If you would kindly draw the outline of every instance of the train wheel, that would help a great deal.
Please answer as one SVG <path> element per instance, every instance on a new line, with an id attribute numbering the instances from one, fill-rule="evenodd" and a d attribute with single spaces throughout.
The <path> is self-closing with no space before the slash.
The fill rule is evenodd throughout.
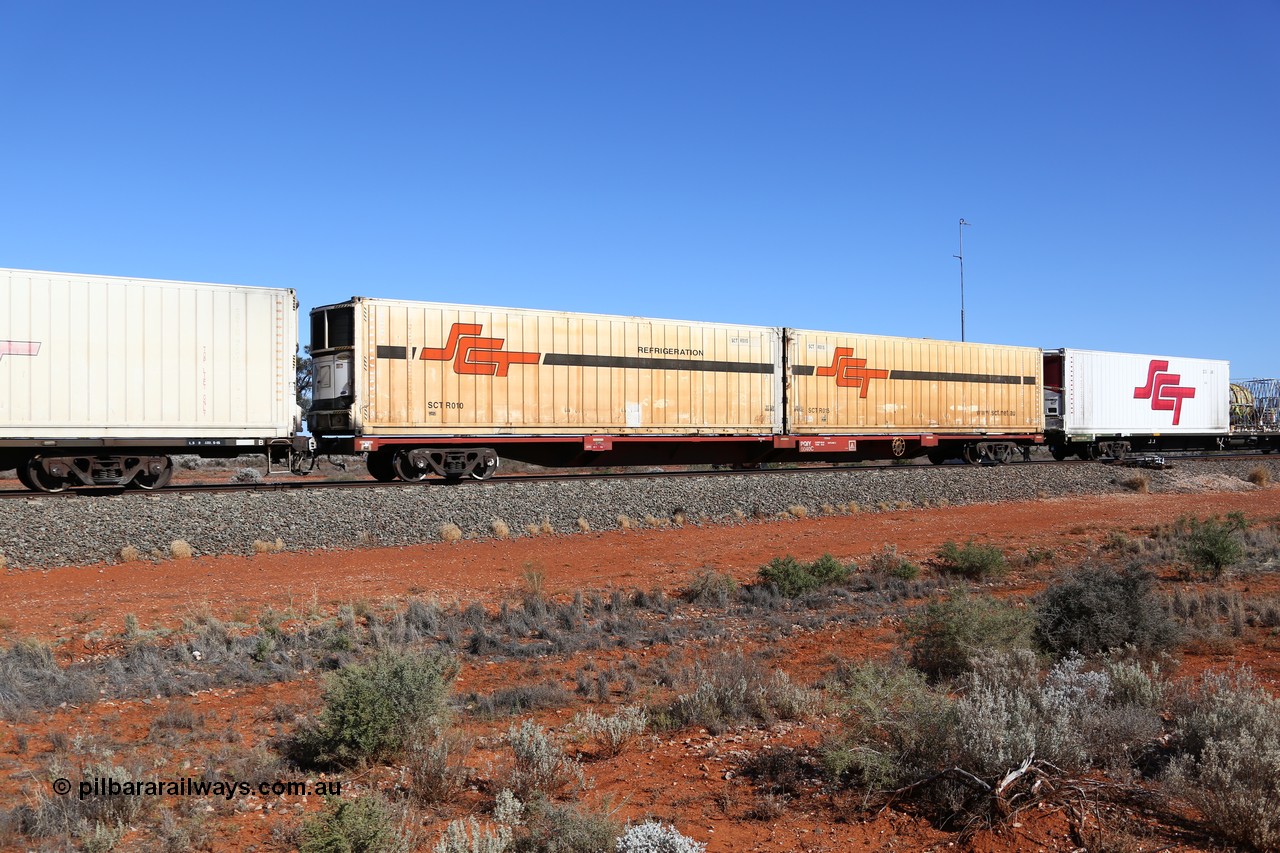
<path id="1" fill-rule="evenodd" d="M 64 491 L 67 487 L 67 481 L 61 478 L 54 477 L 46 472 L 40 463 L 41 457 L 37 456 L 31 458 L 26 465 L 26 472 L 32 487 L 36 491 L 52 493 Z"/>
<path id="2" fill-rule="evenodd" d="M 999 464 L 1007 464 L 1012 462 L 1013 454 L 1012 446 L 1007 444 L 993 445 L 994 451 L 991 455 L 992 460 Z"/>
<path id="3" fill-rule="evenodd" d="M 381 482 L 390 482 L 396 479 L 396 472 L 392 465 L 391 455 L 383 451 L 376 451 L 368 454 L 366 460 L 367 470 L 374 479 Z"/>
<path id="4" fill-rule="evenodd" d="M 969 464 L 979 464 L 982 460 L 983 454 L 976 443 L 973 443 L 964 445 L 962 456 L 963 460 Z"/>
<path id="5" fill-rule="evenodd" d="M 28 462 L 24 460 L 18 464 L 16 471 L 17 477 L 22 485 L 29 490 L 36 491 L 37 489 L 28 472 Z"/>
<path id="6" fill-rule="evenodd" d="M 153 475 L 145 472 L 138 473 L 129 484 L 143 490 L 153 490 L 163 488 L 168 485 L 172 478 L 173 472 L 172 460 L 165 456 L 165 465 L 159 473 Z"/>
<path id="7" fill-rule="evenodd" d="M 393 456 L 391 462 L 397 477 L 401 480 L 407 482 L 420 482 L 426 479 L 429 472 L 425 469 L 420 469 L 413 465 L 406 451 L 398 451 Z"/>
<path id="8" fill-rule="evenodd" d="M 1095 460 L 1098 456 L 1096 447 L 1091 443 L 1083 445 L 1076 451 L 1077 455 L 1081 460 L 1088 461 Z"/>
<path id="9" fill-rule="evenodd" d="M 471 478 L 477 480 L 486 480 L 492 477 L 499 467 L 499 460 L 497 456 L 483 458 L 470 473 Z"/>
<path id="10" fill-rule="evenodd" d="M 946 463 L 951 458 L 949 452 L 935 449 L 928 451 L 926 455 L 929 461 L 935 465 L 941 465 Z"/>
<path id="11" fill-rule="evenodd" d="M 1054 444 L 1049 447 L 1050 454 L 1057 461 L 1063 461 L 1072 454 L 1066 445 Z"/>

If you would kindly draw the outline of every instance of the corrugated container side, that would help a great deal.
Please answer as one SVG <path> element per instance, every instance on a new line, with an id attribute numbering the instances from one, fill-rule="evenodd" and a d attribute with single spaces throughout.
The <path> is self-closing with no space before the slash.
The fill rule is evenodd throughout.
<path id="1" fill-rule="evenodd" d="M 297 322 L 296 300 L 291 290 L 10 270 L 0 272 L 0 357 L 0 437 L 13 438 L 269 438 L 290 436 L 297 413 L 294 393 Z"/>
<path id="2" fill-rule="evenodd" d="M 1038 432 L 1043 426 L 1041 350 L 1032 348 L 787 329 L 790 385 L 790 430 L 797 434 L 860 433 L 958 433 L 1021 434 Z"/>
<path id="3" fill-rule="evenodd" d="M 1229 426 L 1230 374 L 1228 361 L 1151 355 L 1067 349 L 1063 351 L 1064 393 L 1064 429 L 1070 435 L 1147 434 L 1201 434 L 1226 433 Z"/>
<path id="4" fill-rule="evenodd" d="M 365 435 L 434 434 L 544 435 L 606 433 L 770 434 L 781 427 L 781 337 L 779 329 L 637 318 L 370 299 L 357 299 L 357 428 Z"/>

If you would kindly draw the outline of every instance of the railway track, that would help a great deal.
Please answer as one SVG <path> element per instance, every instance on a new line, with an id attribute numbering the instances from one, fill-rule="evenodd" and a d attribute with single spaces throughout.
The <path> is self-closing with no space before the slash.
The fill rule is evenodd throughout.
<path id="1" fill-rule="evenodd" d="M 383 482 L 370 479 L 348 480 L 313 479 L 305 477 L 255 483 L 200 483 L 171 485 L 161 490 L 151 491 L 109 486 L 48 493 L 20 489 L 0 490 L 0 500 L 124 496 L 151 497 L 163 494 L 206 494 L 292 492 L 307 490 L 408 488 L 425 486 L 430 487 L 465 488 L 481 484 L 579 482 L 594 480 L 653 480 L 667 478 L 750 476 L 786 476 L 838 471 L 889 471 L 906 472 L 949 468 L 1002 467 L 995 465 L 973 466 L 958 462 L 941 466 L 893 463 L 848 465 L 840 464 L 777 468 L 647 471 L 623 471 L 501 475 L 484 481 L 435 479 L 414 483 L 399 481 Z M 1179 461 L 1237 461 L 1269 458 L 1261 452 L 1227 454 L 1165 454 L 1155 458 L 1163 461 L 1163 465 L 1146 463 L 1151 457 L 1137 456 L 1119 460 L 1068 460 L 1036 459 L 1017 461 L 1013 466 L 1060 466 L 1105 465 L 1117 467 L 1167 467 Z"/>

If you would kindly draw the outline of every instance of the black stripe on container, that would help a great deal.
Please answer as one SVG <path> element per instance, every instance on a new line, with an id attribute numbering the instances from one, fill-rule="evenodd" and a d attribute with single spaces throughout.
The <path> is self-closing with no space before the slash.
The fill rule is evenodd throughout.
<path id="1" fill-rule="evenodd" d="M 794 365 L 792 368 L 792 375 L 814 375 L 817 366 L 812 365 Z"/>
<path id="2" fill-rule="evenodd" d="M 927 381 L 968 382 L 990 384 L 1032 385 L 1036 384 L 1036 378 L 1032 376 L 982 374 L 917 371 L 891 370 L 888 379 Z"/>
<path id="3" fill-rule="evenodd" d="M 377 345 L 376 358 L 395 359 L 407 359 L 407 347 L 403 346 L 399 346 Z"/>
<path id="4" fill-rule="evenodd" d="M 684 370 L 710 372 L 773 374 L 775 370 L 774 363 L 757 363 L 611 356 L 579 354 L 547 353 L 542 362 L 547 365 L 662 370 Z"/>

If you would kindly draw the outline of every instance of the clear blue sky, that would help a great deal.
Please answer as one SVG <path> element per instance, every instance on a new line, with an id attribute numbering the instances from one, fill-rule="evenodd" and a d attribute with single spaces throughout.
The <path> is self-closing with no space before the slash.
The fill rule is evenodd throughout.
<path id="1" fill-rule="evenodd" d="M 0 173 L 0 266 L 295 287 L 305 309 L 358 294 L 945 338 L 959 338 L 958 219 L 968 219 L 964 245 L 968 340 L 1231 358 L 1234 376 L 1280 375 L 1280 2 L 1000 3 L 715 2 L 113 3 L 0 0 Z"/>

